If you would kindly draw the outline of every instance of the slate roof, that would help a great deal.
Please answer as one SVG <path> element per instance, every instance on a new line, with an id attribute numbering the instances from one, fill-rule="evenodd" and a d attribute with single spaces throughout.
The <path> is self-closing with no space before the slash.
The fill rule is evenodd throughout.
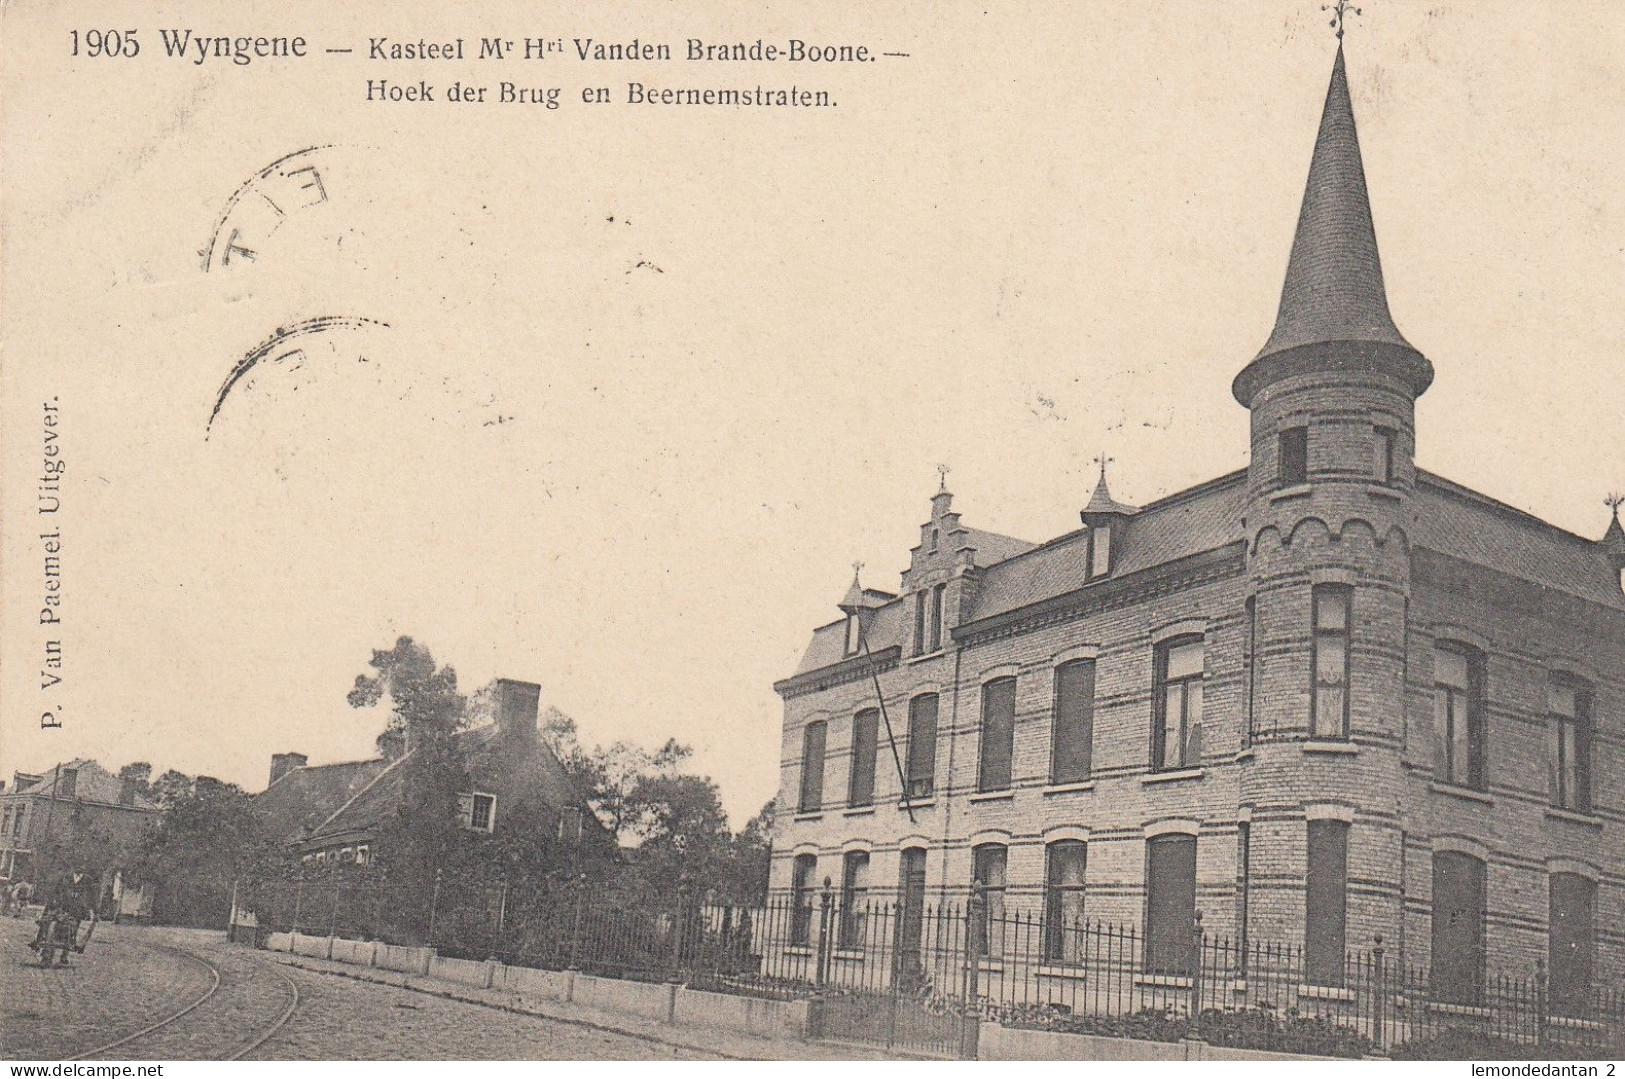
<path id="1" fill-rule="evenodd" d="M 977 551 L 977 565 L 982 566 L 990 565 L 1032 550 L 1039 545 L 1021 539 L 983 530 L 964 528 L 968 544 Z"/>
<path id="2" fill-rule="evenodd" d="M 1625 612 L 1625 601 L 1608 544 L 1573 534 L 1439 476 L 1420 470 L 1414 497 L 1416 521 L 1412 544 Z M 1243 541 L 1242 519 L 1247 493 L 1247 470 L 1238 470 L 1145 506 L 1121 524 L 1113 579 Z M 986 567 L 969 622 L 1007 613 L 1080 588 L 1087 583 L 1087 530 L 1080 529 Z M 912 628 L 906 621 L 902 599 L 873 610 L 866 625 L 871 652 L 894 646 L 907 646 Z M 846 660 L 842 621 L 817 628 L 795 672 L 802 675 Z"/>
<path id="3" fill-rule="evenodd" d="M 302 838 L 307 831 L 318 826 L 362 790 L 388 766 L 388 761 L 376 759 L 297 768 L 287 772 L 253 798 L 253 807 L 268 836 L 286 841 Z"/>
<path id="4" fill-rule="evenodd" d="M 1259 358 L 1308 344 L 1336 341 L 1371 341 L 1411 348 L 1393 322 L 1387 301 L 1359 144 L 1349 95 L 1343 49 L 1339 45 L 1309 172 L 1275 326 Z"/>
<path id="5" fill-rule="evenodd" d="M 1413 544 L 1619 610 L 1625 610 L 1625 596 L 1605 545 L 1559 528 L 1536 517 L 1433 474 L 1419 470 L 1416 494 L 1417 534 L 1412 538 Z"/>
<path id="6" fill-rule="evenodd" d="M 61 797 L 58 775 L 60 769 L 77 770 L 78 774 L 75 784 L 74 800 L 120 806 L 123 781 L 100 765 L 97 761 L 89 759 L 76 759 L 60 763 L 34 782 L 6 793 L 18 795 L 36 795 L 49 797 L 55 787 Z M 136 792 L 132 808 L 151 812 L 160 810 L 159 805 Z"/>

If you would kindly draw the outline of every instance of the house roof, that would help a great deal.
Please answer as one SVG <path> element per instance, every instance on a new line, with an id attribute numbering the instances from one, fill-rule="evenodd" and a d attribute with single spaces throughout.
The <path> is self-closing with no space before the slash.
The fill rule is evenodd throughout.
<path id="1" fill-rule="evenodd" d="M 285 773 L 253 798 L 253 806 L 265 829 L 265 834 L 283 840 L 299 839 L 324 821 L 362 790 L 388 766 L 388 761 L 376 759 L 296 768 Z"/>
<path id="2" fill-rule="evenodd" d="M 553 753 L 539 738 L 525 740 L 520 747 L 503 737 L 497 724 L 488 724 L 456 733 L 453 743 L 469 770 L 477 774 L 485 769 L 512 763 L 514 754 L 522 748 L 531 751 L 533 767 L 525 769 L 525 777 L 546 804 L 557 807 L 582 805 L 582 799 Z M 317 826 L 308 837 L 313 842 L 374 832 L 385 823 L 401 802 L 406 772 L 404 765 L 416 754 L 410 752 L 379 771 L 370 782 Z M 583 819 L 597 820 L 591 813 L 583 813 Z"/>
<path id="3" fill-rule="evenodd" d="M 1625 610 L 1625 595 L 1605 544 L 1575 534 L 1442 477 L 1418 470 L 1416 535 L 1412 537 L 1413 544 L 1619 610 Z"/>
<path id="4" fill-rule="evenodd" d="M 1321 119 L 1274 329 L 1259 358 L 1305 345 L 1337 341 L 1371 341 L 1411 348 L 1393 322 L 1388 304 L 1346 74 L 1344 52 L 1339 44 Z"/>
<path id="5" fill-rule="evenodd" d="M 978 555 L 977 564 L 981 566 L 991 565 L 1030 551 L 1038 545 L 1029 541 L 989 531 L 969 528 L 961 528 L 966 538 L 965 545 L 974 548 Z"/>
<path id="6" fill-rule="evenodd" d="M 1421 547 L 1625 612 L 1625 598 L 1607 536 L 1601 543 L 1572 533 L 1436 475 L 1418 469 L 1412 547 Z M 1121 523 L 1113 579 L 1244 541 L 1243 515 L 1247 494 L 1247 471 L 1241 469 L 1149 504 Z M 1087 576 L 1087 530 L 1080 529 L 986 567 L 974 602 L 962 621 L 975 621 L 1003 614 L 1085 587 Z M 906 644 L 911 627 L 906 622 L 902 599 L 872 610 L 865 628 L 872 652 Z M 841 622 L 817 628 L 795 671 L 799 676 L 846 660 Z"/>
<path id="7" fill-rule="evenodd" d="M 20 795 L 51 796 L 54 790 L 61 797 L 59 774 L 62 770 L 77 771 L 73 800 L 120 806 L 124 781 L 101 766 L 97 761 L 89 759 L 77 759 L 59 763 L 34 782 L 21 787 L 10 793 Z M 158 811 L 161 807 L 137 792 L 128 807 L 149 812 Z"/>

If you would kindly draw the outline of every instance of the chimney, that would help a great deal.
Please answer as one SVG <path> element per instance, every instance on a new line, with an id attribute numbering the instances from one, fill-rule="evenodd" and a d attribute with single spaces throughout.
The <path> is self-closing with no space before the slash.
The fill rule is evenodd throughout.
<path id="1" fill-rule="evenodd" d="M 404 756 L 406 749 L 406 734 L 404 729 L 388 730 L 377 738 L 377 745 L 383 758 L 388 761 L 395 761 Z"/>
<path id="2" fill-rule="evenodd" d="M 540 685 L 533 683 L 503 678 L 497 680 L 496 693 L 496 724 L 501 737 L 531 740 L 539 739 L 538 720 Z"/>
<path id="3" fill-rule="evenodd" d="M 308 759 L 306 755 L 298 753 L 281 753 L 272 755 L 269 779 L 269 783 L 274 783 L 287 773 L 306 766 Z"/>
<path id="4" fill-rule="evenodd" d="M 68 768 L 59 766 L 57 788 L 56 792 L 57 796 L 65 800 L 72 800 L 76 798 L 79 769 L 75 767 Z"/>

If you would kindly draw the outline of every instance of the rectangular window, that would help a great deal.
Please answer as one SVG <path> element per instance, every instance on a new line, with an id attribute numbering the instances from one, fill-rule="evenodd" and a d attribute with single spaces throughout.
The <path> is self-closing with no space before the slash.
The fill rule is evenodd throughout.
<path id="1" fill-rule="evenodd" d="M 973 905 L 971 931 L 971 943 L 974 954 L 997 956 L 1003 955 L 1004 907 L 1006 884 L 1007 848 L 1001 844 L 984 844 L 973 849 L 973 884 L 976 895 L 981 901 L 979 905 Z"/>
<path id="2" fill-rule="evenodd" d="M 925 921 L 926 853 L 924 848 L 912 847 L 903 850 L 900 856 L 898 922 L 893 959 L 895 984 L 901 988 L 912 988 L 923 984 L 925 976 L 922 953 Z"/>
<path id="3" fill-rule="evenodd" d="M 1339 987 L 1344 984 L 1346 918 L 1348 823 L 1334 820 L 1313 820 L 1308 823 L 1305 940 L 1305 975 L 1311 985 Z"/>
<path id="4" fill-rule="evenodd" d="M 931 590 L 931 604 L 928 628 L 928 637 L 929 651 L 936 652 L 943 647 L 943 615 L 946 585 L 939 584 Z"/>
<path id="5" fill-rule="evenodd" d="M 1588 688 L 1577 680 L 1564 677 L 1553 677 L 1548 690 L 1550 781 L 1552 802 L 1560 807 L 1583 813 L 1591 812 L 1591 745 L 1590 696 Z"/>
<path id="6" fill-rule="evenodd" d="M 1153 770 L 1172 770 L 1198 766 L 1201 758 L 1204 656 L 1202 638 L 1178 638 L 1164 644 L 1156 651 L 1152 761 Z"/>
<path id="7" fill-rule="evenodd" d="M 1279 435 L 1278 445 L 1279 461 L 1279 481 L 1282 486 L 1290 486 L 1308 483 L 1308 427 L 1296 427 L 1283 430 Z"/>
<path id="8" fill-rule="evenodd" d="M 1555 873 L 1549 879 L 1549 947 L 1550 997 L 1553 1011 L 1560 1015 L 1577 1016 L 1590 1012 L 1595 956 L 1595 883 L 1585 877 L 1570 873 Z"/>
<path id="9" fill-rule="evenodd" d="M 1055 696 L 1052 738 L 1051 783 L 1061 784 L 1087 781 L 1091 773 L 1092 739 L 1092 716 L 1094 699 L 1095 663 L 1094 659 L 1080 659 L 1063 664 L 1055 670 Z"/>
<path id="10" fill-rule="evenodd" d="M 1435 775 L 1440 781 L 1477 789 L 1484 788 L 1484 667 L 1481 654 L 1467 646 L 1442 641 L 1434 649 L 1435 691 Z"/>
<path id="11" fill-rule="evenodd" d="M 1014 731 L 1016 682 L 1014 678 L 1003 678 L 984 685 L 982 689 L 982 709 L 978 787 L 980 791 L 1006 790 L 1011 786 L 1011 779 Z"/>
<path id="12" fill-rule="evenodd" d="M 867 806 L 873 803 L 878 743 L 879 713 L 877 709 L 867 709 L 856 714 L 853 721 L 848 804 L 854 807 Z"/>
<path id="13" fill-rule="evenodd" d="M 478 831 L 489 832 L 494 830 L 495 805 L 496 799 L 490 794 L 478 792 L 460 793 L 458 797 L 460 823 L 466 828 Z"/>
<path id="14" fill-rule="evenodd" d="M 1046 871 L 1044 957 L 1046 964 L 1081 964 L 1084 954 L 1084 907 L 1087 848 L 1082 840 L 1062 840 L 1046 845 Z"/>
<path id="15" fill-rule="evenodd" d="M 1196 956 L 1195 937 L 1195 893 L 1196 837 L 1184 834 L 1170 834 L 1151 838 L 1147 844 L 1147 888 L 1145 944 L 1145 963 L 1147 974 L 1188 976 L 1194 971 Z"/>
<path id="16" fill-rule="evenodd" d="M 846 949 L 862 949 L 865 941 L 870 854 L 862 851 L 849 851 L 843 857 L 840 929 L 839 933 L 840 947 Z"/>
<path id="17" fill-rule="evenodd" d="M 1452 851 L 1439 851 L 1433 857 L 1431 992 L 1435 999 L 1445 1003 L 1478 1005 L 1482 998 L 1485 946 L 1485 864 L 1468 854 Z"/>
<path id="18" fill-rule="evenodd" d="M 861 645 L 861 627 L 858 614 L 852 613 L 847 616 L 846 623 L 845 654 L 849 656 L 859 652 Z"/>
<path id="19" fill-rule="evenodd" d="M 1257 709 L 1260 701 L 1259 692 L 1261 673 L 1261 659 L 1258 649 L 1258 624 L 1256 604 L 1256 597 L 1248 597 L 1245 602 L 1246 631 L 1247 635 L 1246 654 L 1247 679 L 1246 720 L 1243 730 L 1242 744 L 1244 748 L 1253 744 L 1257 728 Z"/>
<path id="20" fill-rule="evenodd" d="M 1089 577 L 1094 578 L 1108 575 L 1111 565 L 1112 545 L 1111 525 L 1102 523 L 1090 527 L 1088 535 L 1089 539 Z"/>
<path id="21" fill-rule="evenodd" d="M 791 944 L 798 946 L 807 946 L 810 942 L 817 855 L 803 854 L 795 857 L 793 864 L 791 896 Z"/>
<path id="22" fill-rule="evenodd" d="M 914 646 L 914 654 L 919 655 L 923 654 L 927 651 L 926 644 L 927 637 L 926 631 L 928 608 L 928 597 L 926 592 L 922 591 L 915 595 L 914 607 L 915 611 Z"/>
<path id="23" fill-rule="evenodd" d="M 804 729 L 801 782 L 798 808 L 801 813 L 812 812 L 822 809 L 827 724 L 821 720 L 807 723 Z"/>
<path id="24" fill-rule="evenodd" d="M 1392 428 L 1376 427 L 1374 431 L 1374 450 L 1373 475 L 1378 483 L 1387 484 L 1393 483 L 1395 478 L 1395 468 L 1394 459 L 1395 455 L 1396 433 Z"/>
<path id="25" fill-rule="evenodd" d="M 907 759 L 908 794 L 911 799 L 929 798 L 933 794 L 938 706 L 938 698 L 934 693 L 915 697 L 910 703 L 909 736 Z"/>
<path id="26" fill-rule="evenodd" d="M 1318 585 L 1313 588 L 1313 645 L 1312 650 L 1313 694 L 1311 704 L 1311 737 L 1318 739 L 1346 739 L 1349 732 L 1349 663 L 1352 589 L 1343 585 Z"/>
<path id="27" fill-rule="evenodd" d="M 77 781 L 79 772 L 78 768 L 59 768 L 58 777 L 59 781 L 57 790 L 53 792 L 53 797 L 59 797 L 66 800 L 72 800 L 76 797 L 77 789 Z"/>

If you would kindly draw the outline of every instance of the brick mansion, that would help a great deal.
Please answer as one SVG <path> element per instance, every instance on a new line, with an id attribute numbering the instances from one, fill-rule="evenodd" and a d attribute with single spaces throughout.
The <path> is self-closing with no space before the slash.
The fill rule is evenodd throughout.
<path id="1" fill-rule="evenodd" d="M 1279 941 L 1304 950 L 1310 981 L 1335 986 L 1345 953 L 1378 945 L 1430 971 L 1444 998 L 1470 1003 L 1495 971 L 1547 971 L 1554 994 L 1625 979 L 1625 540 L 1617 508 L 1601 539 L 1578 536 L 1416 466 L 1415 402 L 1434 383 L 1434 368 L 1391 318 L 1340 44 L 1321 116 L 1275 324 L 1257 357 L 1238 357 L 1232 393 L 1251 418 L 1248 467 L 1139 507 L 1115 500 L 1102 473 L 1077 530 L 1038 544 L 972 528 L 939 490 L 896 594 L 851 583 L 836 620 L 815 630 L 796 672 L 774 685 L 785 707 L 771 890 L 808 905 L 830 879 L 834 893 L 908 906 L 984 896 L 988 908 L 1133 926 L 1164 960 L 1189 946 L 1193 921 L 1234 940 Z"/>

